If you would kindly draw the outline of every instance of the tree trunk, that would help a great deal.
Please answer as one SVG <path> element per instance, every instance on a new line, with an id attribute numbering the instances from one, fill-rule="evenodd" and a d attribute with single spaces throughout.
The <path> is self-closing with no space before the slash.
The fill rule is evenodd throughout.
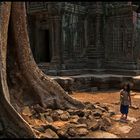
<path id="1" fill-rule="evenodd" d="M 84 108 L 85 106 L 84 104 L 69 96 L 62 88 L 59 84 L 51 79 L 42 72 L 38 67 L 33 58 L 31 50 L 27 30 L 26 15 L 25 2 L 3 2 L 1 7 L 0 18 L 1 16 L 0 29 L 0 59 L 0 87 L 1 85 L 0 92 L 0 123 L 2 123 L 3 128 L 3 137 L 35 137 L 35 135 L 30 127 L 26 121 L 21 117 L 20 113 L 21 113 L 19 108 L 23 107 L 25 105 L 33 105 L 38 103 L 45 108 L 58 108 L 62 109 L 73 108 Z"/>

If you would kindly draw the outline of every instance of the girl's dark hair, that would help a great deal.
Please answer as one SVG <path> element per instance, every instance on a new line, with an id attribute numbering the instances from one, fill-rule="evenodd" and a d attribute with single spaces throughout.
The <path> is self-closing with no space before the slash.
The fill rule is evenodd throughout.
<path id="1" fill-rule="evenodd" d="M 122 88 L 128 92 L 130 92 L 130 84 L 128 83 L 123 86 L 125 87 L 126 86 L 128 88 L 124 89 L 126 88 Z"/>

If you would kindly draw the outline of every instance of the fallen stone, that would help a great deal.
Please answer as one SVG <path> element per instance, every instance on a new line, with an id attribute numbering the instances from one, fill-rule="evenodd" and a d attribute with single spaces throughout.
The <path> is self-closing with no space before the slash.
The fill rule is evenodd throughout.
<path id="1" fill-rule="evenodd" d="M 68 109 L 67 112 L 71 115 L 75 115 L 75 110 L 71 109 Z"/>
<path id="2" fill-rule="evenodd" d="M 51 124 L 47 124 L 43 125 L 44 129 L 48 129 L 48 128 L 56 132 L 61 129 L 60 128 L 60 127 L 57 126 L 50 123 Z"/>
<path id="3" fill-rule="evenodd" d="M 59 114 L 56 112 L 52 112 L 51 116 L 53 120 L 54 121 L 58 121 L 59 119 Z"/>
<path id="4" fill-rule="evenodd" d="M 85 113 L 85 112 L 81 110 L 77 110 L 77 112 L 76 110 L 74 114 L 79 116 L 80 117 L 84 117 Z"/>
<path id="5" fill-rule="evenodd" d="M 79 127 L 81 128 L 77 128 L 77 130 L 76 130 L 78 135 L 81 136 L 85 136 L 89 133 L 87 129 L 88 128 L 83 128 Z"/>
<path id="6" fill-rule="evenodd" d="M 57 135 L 61 138 L 62 137 L 66 137 L 67 138 L 68 137 L 67 130 L 68 129 L 63 128 L 65 129 L 61 129 L 57 131 Z"/>
<path id="7" fill-rule="evenodd" d="M 52 114 L 49 112 L 45 112 L 44 114 L 45 118 L 46 116 L 50 116 Z"/>
<path id="8" fill-rule="evenodd" d="M 92 115 L 88 115 L 87 118 L 88 119 L 92 120 L 94 117 Z"/>
<path id="9" fill-rule="evenodd" d="M 78 119 L 77 122 L 82 124 L 87 123 L 88 119 L 86 117 L 82 117 Z"/>
<path id="10" fill-rule="evenodd" d="M 101 107 L 101 110 L 106 111 L 110 110 L 109 109 L 108 106 L 104 104 L 100 104 L 99 106 Z"/>
<path id="11" fill-rule="evenodd" d="M 53 122 L 53 120 L 51 116 L 45 116 L 45 118 L 49 123 Z"/>
<path id="12" fill-rule="evenodd" d="M 77 133 L 76 132 L 74 128 L 69 128 L 67 132 L 71 137 L 75 137 Z"/>
<path id="13" fill-rule="evenodd" d="M 109 127 L 105 125 L 101 125 L 100 128 L 100 130 L 107 131 L 108 131 Z"/>
<path id="14" fill-rule="evenodd" d="M 99 109 L 103 112 L 107 112 L 105 111 L 107 110 L 97 105 L 95 105 L 96 110 L 97 109 Z"/>
<path id="15" fill-rule="evenodd" d="M 71 117 L 69 121 L 72 123 L 78 123 L 79 117 L 78 115 L 75 115 L 71 116 Z"/>
<path id="16" fill-rule="evenodd" d="M 68 121 L 70 116 L 68 112 L 66 112 L 60 115 L 60 119 L 63 121 Z"/>
<path id="17" fill-rule="evenodd" d="M 101 117 L 102 115 L 102 111 L 100 109 L 96 109 L 95 112 L 92 112 L 92 115 L 96 117 Z"/>
<path id="18" fill-rule="evenodd" d="M 46 111 L 44 112 L 51 114 L 53 110 L 49 108 L 45 109 Z"/>
<path id="19" fill-rule="evenodd" d="M 110 116 L 112 116 L 116 114 L 115 111 L 111 110 L 108 111 L 108 112 Z"/>
<path id="20" fill-rule="evenodd" d="M 90 103 L 91 102 L 86 102 L 85 105 L 86 105 L 86 109 L 95 109 L 95 108 L 94 104 Z"/>
<path id="21" fill-rule="evenodd" d="M 135 105 L 131 105 L 130 108 L 135 110 L 139 109 L 139 107 Z"/>
<path id="22" fill-rule="evenodd" d="M 96 102 L 93 104 L 99 105 L 100 103 L 101 102 Z"/>
<path id="23" fill-rule="evenodd" d="M 87 124 L 78 124 L 74 126 L 77 128 L 81 128 L 79 127 L 86 128 L 87 128 Z"/>
<path id="24" fill-rule="evenodd" d="M 46 111 L 45 109 L 38 104 L 34 105 L 33 107 L 37 114 L 38 113 L 42 113 Z"/>
<path id="25" fill-rule="evenodd" d="M 47 120 L 46 119 L 44 115 L 44 113 L 40 113 L 40 119 L 43 121 Z"/>
<path id="26" fill-rule="evenodd" d="M 55 121 L 50 124 L 52 124 L 56 126 L 61 128 L 70 123 L 68 121 L 64 121 L 58 120 L 60 121 Z"/>
<path id="27" fill-rule="evenodd" d="M 42 126 L 33 126 L 32 128 L 40 132 L 44 133 L 45 131 L 44 127 Z"/>
<path id="28" fill-rule="evenodd" d="M 93 121 L 95 122 L 88 123 L 88 129 L 92 130 L 93 131 L 98 130 L 100 125 L 98 121 Z"/>
<path id="29" fill-rule="evenodd" d="M 23 116 L 24 115 L 31 116 L 32 114 L 29 107 L 28 106 L 24 107 L 24 109 L 22 111 Z"/>
<path id="30" fill-rule="evenodd" d="M 42 133 L 40 138 L 59 138 L 57 134 L 52 130 L 50 129 L 46 129 L 44 134 L 43 135 Z"/>
<path id="31" fill-rule="evenodd" d="M 64 113 L 64 111 L 59 109 L 60 110 L 56 110 L 56 112 L 60 115 Z"/>
<path id="32" fill-rule="evenodd" d="M 110 119 L 111 118 L 105 117 L 101 120 L 103 121 L 105 125 L 110 126 L 111 126 L 112 123 Z"/>

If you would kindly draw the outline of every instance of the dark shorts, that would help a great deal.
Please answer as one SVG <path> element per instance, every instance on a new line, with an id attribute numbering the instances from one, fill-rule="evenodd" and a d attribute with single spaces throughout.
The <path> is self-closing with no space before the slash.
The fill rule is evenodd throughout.
<path id="1" fill-rule="evenodd" d="M 129 106 L 130 105 L 121 105 L 120 108 L 120 112 L 123 114 L 128 114 Z"/>

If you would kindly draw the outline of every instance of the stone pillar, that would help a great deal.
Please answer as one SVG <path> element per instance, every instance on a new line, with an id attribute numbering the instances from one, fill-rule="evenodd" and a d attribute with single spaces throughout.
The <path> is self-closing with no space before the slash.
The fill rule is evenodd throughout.
<path id="1" fill-rule="evenodd" d="M 54 64 L 58 65 L 56 66 L 60 65 L 61 61 L 60 51 L 61 49 L 61 45 L 60 47 L 61 41 L 61 20 L 59 16 L 56 16 L 52 18 L 52 26 L 53 24 L 52 29 L 52 44 L 53 42 L 52 47 L 52 59 L 51 63 Z"/>

